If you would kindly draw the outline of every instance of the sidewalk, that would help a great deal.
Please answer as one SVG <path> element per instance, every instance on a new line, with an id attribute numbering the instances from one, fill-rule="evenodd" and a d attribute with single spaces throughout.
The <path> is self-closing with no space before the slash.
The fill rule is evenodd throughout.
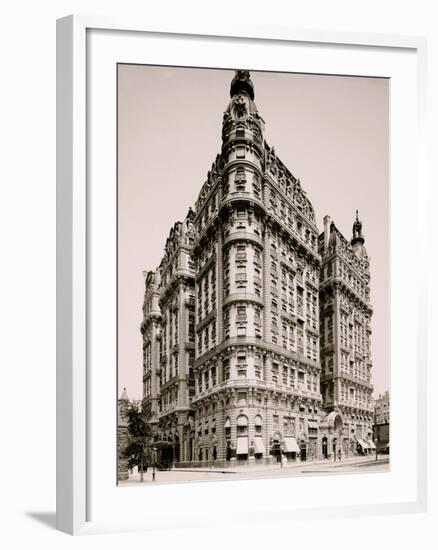
<path id="1" fill-rule="evenodd" d="M 178 468 L 162 471 L 156 471 L 156 483 L 177 483 L 196 481 L 207 481 L 229 479 L 252 479 L 270 477 L 286 477 L 300 475 L 319 475 L 323 473 L 341 473 L 358 472 L 362 469 L 362 473 L 373 471 L 384 471 L 385 465 L 389 464 L 389 457 L 382 455 L 377 461 L 374 456 L 358 456 L 335 461 L 327 459 L 298 462 L 289 463 L 281 467 L 279 463 L 232 466 L 228 468 L 198 467 Z M 136 485 L 140 483 L 139 475 L 137 471 L 127 480 L 119 481 L 120 486 Z M 144 476 L 144 484 L 155 483 L 152 479 L 153 471 L 150 466 Z"/>
<path id="2" fill-rule="evenodd" d="M 237 465 L 226 468 L 205 467 L 189 468 L 173 468 L 169 471 L 180 472 L 211 472 L 236 474 L 257 471 L 262 471 L 277 470 L 281 468 L 279 463 L 270 464 Z M 331 467 L 339 466 L 339 467 L 351 464 L 356 464 L 374 462 L 380 463 L 383 460 L 387 460 L 388 457 L 383 457 L 377 461 L 374 455 L 372 456 L 356 456 L 334 461 L 335 460 L 326 459 L 303 461 L 294 461 L 283 465 L 283 469 L 296 468 L 302 468 L 307 466 L 320 465 L 326 465 L 330 464 Z"/>

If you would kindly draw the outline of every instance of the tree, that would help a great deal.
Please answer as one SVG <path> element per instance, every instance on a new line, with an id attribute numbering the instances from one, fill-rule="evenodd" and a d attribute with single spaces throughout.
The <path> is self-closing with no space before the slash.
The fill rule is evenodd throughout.
<path id="1" fill-rule="evenodd" d="M 128 460 L 128 467 L 131 468 L 138 466 L 140 473 L 140 481 L 144 482 L 144 468 L 146 460 L 148 443 L 151 441 L 151 428 L 149 423 L 150 417 L 150 410 L 144 401 L 141 403 L 132 403 L 129 407 L 126 414 L 127 419 L 129 439 L 128 444 L 125 450 L 125 455 Z"/>

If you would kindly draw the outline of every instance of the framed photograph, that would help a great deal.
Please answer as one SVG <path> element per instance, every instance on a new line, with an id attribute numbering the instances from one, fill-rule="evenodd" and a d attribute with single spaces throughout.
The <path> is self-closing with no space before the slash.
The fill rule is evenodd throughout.
<path id="1" fill-rule="evenodd" d="M 225 512 L 230 521 L 254 521 L 417 511 L 426 509 L 425 290 L 423 282 L 425 189 L 423 132 L 425 42 L 419 38 L 269 29 L 152 29 L 145 25 L 102 18 L 72 16 L 58 21 L 57 286 L 57 528 L 73 534 L 105 531 L 215 525 L 217 515 Z"/>

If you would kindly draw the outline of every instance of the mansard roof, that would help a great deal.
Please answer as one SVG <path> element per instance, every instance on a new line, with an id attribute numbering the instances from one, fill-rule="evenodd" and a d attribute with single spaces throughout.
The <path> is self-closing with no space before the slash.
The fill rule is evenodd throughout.
<path id="1" fill-rule="evenodd" d="M 270 147 L 265 140 L 264 144 L 265 152 L 265 168 L 266 172 L 271 173 L 274 178 L 283 192 L 292 199 L 292 201 L 299 211 L 311 222 L 315 225 L 315 215 L 313 206 L 301 184 L 300 179 L 293 175 L 290 171 L 276 154 L 274 147 Z"/>
<path id="2" fill-rule="evenodd" d="M 190 246 L 194 235 L 193 221 L 195 214 L 192 208 L 190 206 L 183 222 L 179 221 L 175 222 L 171 229 L 165 245 L 165 253 L 161 261 L 160 266 L 166 263 L 180 245 L 185 245 Z"/>

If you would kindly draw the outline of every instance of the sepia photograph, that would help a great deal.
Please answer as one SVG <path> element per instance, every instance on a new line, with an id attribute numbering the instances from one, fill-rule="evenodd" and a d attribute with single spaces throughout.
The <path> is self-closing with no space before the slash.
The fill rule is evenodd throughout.
<path id="1" fill-rule="evenodd" d="M 389 78 L 200 68 L 117 64 L 117 381 L 117 483 L 124 487 L 165 483 L 351 474 L 377 475 L 390 470 L 389 219 Z"/>

